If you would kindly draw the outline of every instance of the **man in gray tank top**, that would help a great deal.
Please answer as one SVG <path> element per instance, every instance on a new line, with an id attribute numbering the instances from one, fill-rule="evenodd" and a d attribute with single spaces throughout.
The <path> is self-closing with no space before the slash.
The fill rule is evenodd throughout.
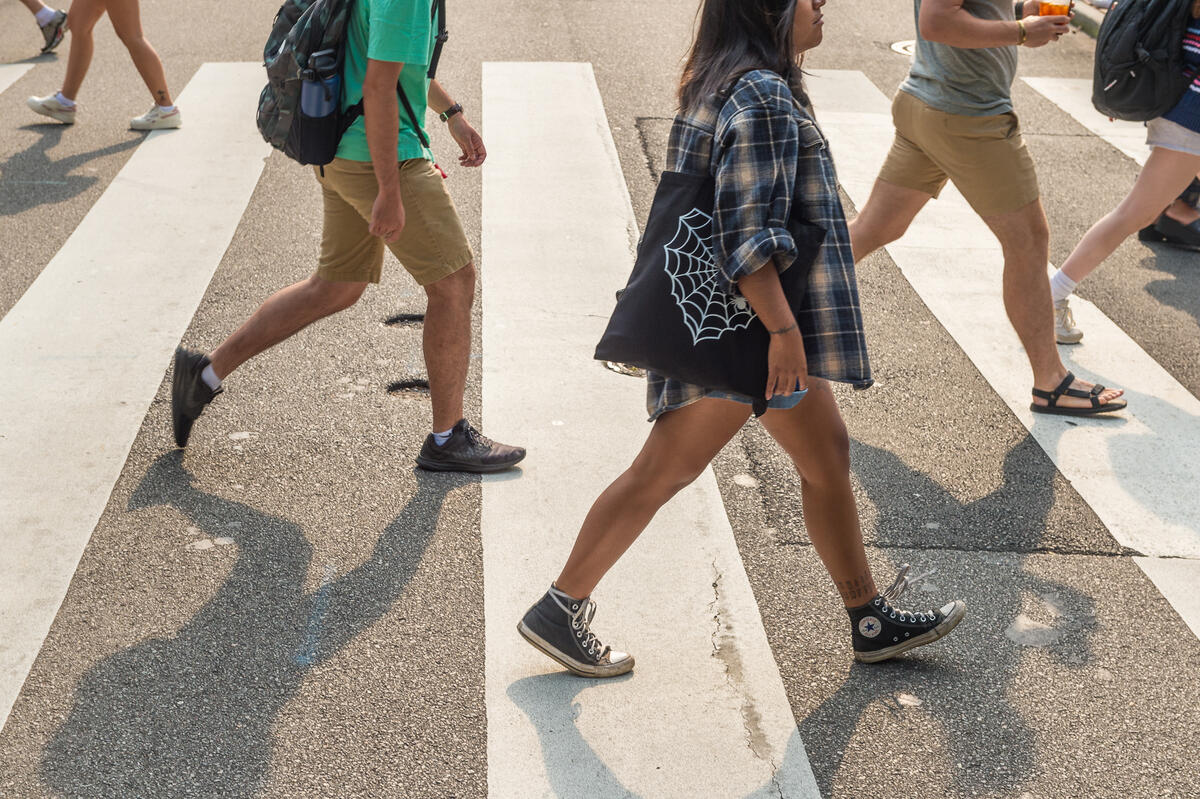
<path id="1" fill-rule="evenodd" d="M 896 138 L 867 203 L 849 226 L 856 261 L 902 236 L 918 213 L 950 180 L 999 239 L 1005 254 L 1003 281 L 1006 311 L 1028 355 L 1033 374 L 1033 412 L 1078 415 L 1113 412 L 1127 406 L 1120 390 L 1095 390 L 1091 383 L 1073 379 L 1058 355 L 1055 337 L 1055 314 L 1047 274 L 1049 234 L 1033 161 L 1026 147 L 1011 103 L 1011 87 L 1016 71 L 1018 46 L 1041 47 L 1069 32 L 1069 16 L 1038 16 L 1039 1 L 985 0 L 913 0 L 918 33 L 914 62 L 893 103 Z"/>

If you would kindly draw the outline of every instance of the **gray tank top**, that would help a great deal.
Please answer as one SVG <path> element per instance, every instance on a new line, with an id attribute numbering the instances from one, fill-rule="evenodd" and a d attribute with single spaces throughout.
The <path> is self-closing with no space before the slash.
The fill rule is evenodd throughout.
<path id="1" fill-rule="evenodd" d="M 1012 111 L 1011 86 L 1015 77 L 1017 62 L 1017 46 L 995 48 L 967 49 L 927 41 L 920 37 L 919 28 L 920 0 L 914 0 L 915 15 L 918 20 L 918 35 L 915 55 L 909 76 L 899 88 L 942 112 L 970 116 L 996 115 Z M 964 0 L 963 7 L 970 14 L 981 19 L 1014 21 L 1015 17 L 1013 0 Z"/>

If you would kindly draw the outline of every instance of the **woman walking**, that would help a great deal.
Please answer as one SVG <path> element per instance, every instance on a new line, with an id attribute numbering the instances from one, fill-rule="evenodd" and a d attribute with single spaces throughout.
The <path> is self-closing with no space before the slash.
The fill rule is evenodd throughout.
<path id="1" fill-rule="evenodd" d="M 130 127 L 135 130 L 150 130 L 180 127 L 182 119 L 179 110 L 174 104 L 168 89 L 162 63 L 155 49 L 145 38 L 141 28 L 139 0 L 74 0 L 70 10 L 70 24 L 71 42 L 65 79 L 61 89 L 53 95 L 28 98 L 27 105 L 35 112 L 67 124 L 74 124 L 77 111 L 77 96 L 92 60 L 94 26 L 106 11 L 118 36 L 127 49 L 134 64 L 151 94 L 154 104 L 148 112 L 131 120 Z"/>
<path id="2" fill-rule="evenodd" d="M 1194 245 L 1200 245 L 1200 229 L 1195 225 L 1196 217 L 1178 200 L 1200 172 L 1200 71 L 1200 0 L 1195 0 L 1191 10 L 1191 20 L 1183 41 L 1185 66 L 1196 75 L 1175 107 L 1166 114 L 1149 122 L 1147 142 L 1152 151 L 1132 190 L 1118 206 L 1090 229 L 1050 281 L 1055 305 L 1056 338 L 1060 344 L 1074 344 L 1082 340 L 1084 333 L 1075 325 L 1068 299 L 1078 284 L 1116 250 L 1127 237 L 1141 230 L 1143 240 L 1154 240 L 1151 231 L 1158 231 L 1160 240 L 1167 235 L 1186 244 L 1192 235 L 1196 236 Z"/>
<path id="3" fill-rule="evenodd" d="M 830 154 L 803 92 L 798 59 L 821 42 L 825 0 L 703 0 L 697 35 L 680 83 L 680 112 L 671 131 L 667 163 L 674 172 L 714 177 L 713 251 L 728 291 L 742 295 L 770 333 L 763 425 L 790 456 L 801 478 L 806 530 L 838 589 L 849 614 L 855 658 L 868 662 L 884 660 L 948 634 L 966 613 L 961 600 L 917 614 L 890 606 L 909 584 L 903 573 L 886 592 L 878 592 L 866 559 L 849 474 L 849 438 L 827 379 L 870 386 L 849 238 Z M 750 417 L 752 397 L 724 394 L 652 373 L 648 374 L 648 404 L 654 427 L 631 467 L 604 491 L 589 511 L 565 567 L 543 597 L 524 616 L 517 629 L 528 642 L 578 676 L 607 677 L 626 673 L 634 666 L 633 656 L 604 647 L 590 626 L 597 606 L 590 598 L 594 588 L 671 497 L 697 477 Z M 809 311 L 794 317 L 778 276 L 798 255 L 787 224 L 793 213 L 828 230 L 808 281 Z"/>

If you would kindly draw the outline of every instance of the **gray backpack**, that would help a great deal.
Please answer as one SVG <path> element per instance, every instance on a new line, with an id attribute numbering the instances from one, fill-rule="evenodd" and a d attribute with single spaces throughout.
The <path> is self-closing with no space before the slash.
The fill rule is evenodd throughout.
<path id="1" fill-rule="evenodd" d="M 285 0 L 276 16 L 264 50 L 264 62 L 269 80 L 260 96 L 257 114 L 257 125 L 265 141 L 299 163 L 324 166 L 333 160 L 343 134 L 363 112 L 362 99 L 342 112 L 341 105 L 342 74 L 347 33 L 355 0 Z M 445 25 L 445 0 L 435 0 L 430 13 L 438 19 L 439 29 L 428 75 L 432 79 L 435 75 L 443 44 L 448 37 Z M 399 98 L 422 144 L 428 148 L 429 143 L 406 95 L 398 82 Z"/>

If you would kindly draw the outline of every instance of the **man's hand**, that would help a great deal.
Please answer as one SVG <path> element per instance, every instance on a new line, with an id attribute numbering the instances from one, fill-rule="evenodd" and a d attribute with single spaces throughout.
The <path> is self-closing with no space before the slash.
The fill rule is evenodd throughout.
<path id="1" fill-rule="evenodd" d="M 369 230 L 372 235 L 382 238 L 386 243 L 392 243 L 398 239 L 405 225 L 405 212 L 399 189 L 381 189 L 374 202 Z"/>
<path id="2" fill-rule="evenodd" d="M 1024 22 L 1026 33 L 1026 39 L 1024 46 L 1034 48 L 1043 46 L 1048 43 L 1058 40 L 1061 36 L 1070 32 L 1070 16 L 1037 16 L 1027 18 Z"/>
<path id="3" fill-rule="evenodd" d="M 807 388 L 807 365 L 803 339 L 798 329 L 794 326 L 789 332 L 771 335 L 768 356 L 768 373 L 765 396 L 768 401 L 775 396 L 790 396 L 795 392 L 798 383 L 801 389 Z"/>
<path id="4" fill-rule="evenodd" d="M 450 118 L 448 122 L 448 130 L 462 151 L 459 162 L 463 167 L 477 167 L 482 165 L 487 156 L 481 137 L 477 131 L 471 126 L 461 112 Z"/>

